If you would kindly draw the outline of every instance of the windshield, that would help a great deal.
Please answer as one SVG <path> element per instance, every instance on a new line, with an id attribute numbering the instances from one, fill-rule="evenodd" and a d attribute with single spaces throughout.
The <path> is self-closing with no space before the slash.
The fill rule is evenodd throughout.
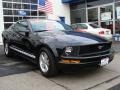
<path id="1" fill-rule="evenodd" d="M 72 28 L 68 25 L 58 21 L 46 20 L 32 20 L 30 21 L 33 31 L 38 31 L 39 32 L 40 31 L 53 30 L 59 31 L 64 30 L 72 30 Z"/>
<path id="2" fill-rule="evenodd" d="M 89 24 L 91 27 L 95 28 L 99 28 L 101 27 L 96 24 Z"/>

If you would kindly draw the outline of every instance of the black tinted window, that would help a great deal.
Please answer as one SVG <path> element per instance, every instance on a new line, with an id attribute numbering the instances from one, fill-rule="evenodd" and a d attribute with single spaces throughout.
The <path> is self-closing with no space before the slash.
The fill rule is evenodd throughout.
<path id="1" fill-rule="evenodd" d="M 94 24 L 89 24 L 91 27 L 96 28 L 100 28 L 98 25 Z"/>
<path id="2" fill-rule="evenodd" d="M 83 29 L 88 29 L 88 26 L 85 24 L 78 24 L 78 28 Z"/>
<path id="3" fill-rule="evenodd" d="M 23 21 L 19 21 L 21 22 L 17 22 L 15 25 L 15 30 L 18 31 L 28 31 L 27 22 Z"/>

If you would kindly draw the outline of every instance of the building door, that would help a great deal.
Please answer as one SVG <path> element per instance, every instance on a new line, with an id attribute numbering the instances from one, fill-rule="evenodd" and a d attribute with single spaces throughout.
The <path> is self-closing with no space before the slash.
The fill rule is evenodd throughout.
<path id="1" fill-rule="evenodd" d="M 87 21 L 93 23 L 97 24 L 103 27 L 104 28 L 112 29 L 111 30 L 111 32 L 114 33 L 114 27 L 113 29 L 114 25 L 114 16 L 115 18 L 114 14 L 115 10 L 114 12 L 114 4 L 108 4 L 104 5 L 93 7 L 87 9 Z"/>
<path id="2" fill-rule="evenodd" d="M 113 24 L 114 16 L 113 9 L 113 5 L 103 5 L 105 6 L 100 6 L 100 23 L 103 28 L 107 28 L 111 30 L 111 31 L 113 35 L 113 26 L 114 22 Z"/>

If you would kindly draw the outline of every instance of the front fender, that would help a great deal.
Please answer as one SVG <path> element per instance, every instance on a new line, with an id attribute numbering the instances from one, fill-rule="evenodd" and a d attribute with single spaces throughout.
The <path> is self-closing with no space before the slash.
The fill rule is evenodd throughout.
<path id="1" fill-rule="evenodd" d="M 44 43 L 48 46 L 49 50 L 50 48 L 51 50 L 55 56 L 55 57 L 59 57 L 59 55 L 57 51 L 57 48 L 54 43 Z"/>
<path id="2" fill-rule="evenodd" d="M 42 39 L 38 42 L 37 40 L 36 45 L 36 49 L 37 51 L 39 46 L 39 48 L 43 47 L 46 47 L 50 49 L 53 53 L 55 56 L 55 57 L 59 57 L 59 55 L 57 51 L 57 48 L 55 44 L 54 40 L 48 39 Z"/>

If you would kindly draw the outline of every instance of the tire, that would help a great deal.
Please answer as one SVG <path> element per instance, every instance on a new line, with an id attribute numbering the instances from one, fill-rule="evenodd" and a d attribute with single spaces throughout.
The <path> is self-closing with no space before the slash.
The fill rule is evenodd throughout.
<path id="1" fill-rule="evenodd" d="M 4 52 L 7 57 L 11 57 L 12 56 L 12 52 L 9 46 L 9 44 L 6 40 L 4 43 Z"/>
<path id="2" fill-rule="evenodd" d="M 57 69 L 55 63 L 55 57 L 49 49 L 45 48 L 41 48 L 40 52 L 39 53 L 39 59 L 38 57 L 40 72 L 41 70 L 42 75 L 46 77 L 52 77 L 56 75 L 57 73 Z"/>

